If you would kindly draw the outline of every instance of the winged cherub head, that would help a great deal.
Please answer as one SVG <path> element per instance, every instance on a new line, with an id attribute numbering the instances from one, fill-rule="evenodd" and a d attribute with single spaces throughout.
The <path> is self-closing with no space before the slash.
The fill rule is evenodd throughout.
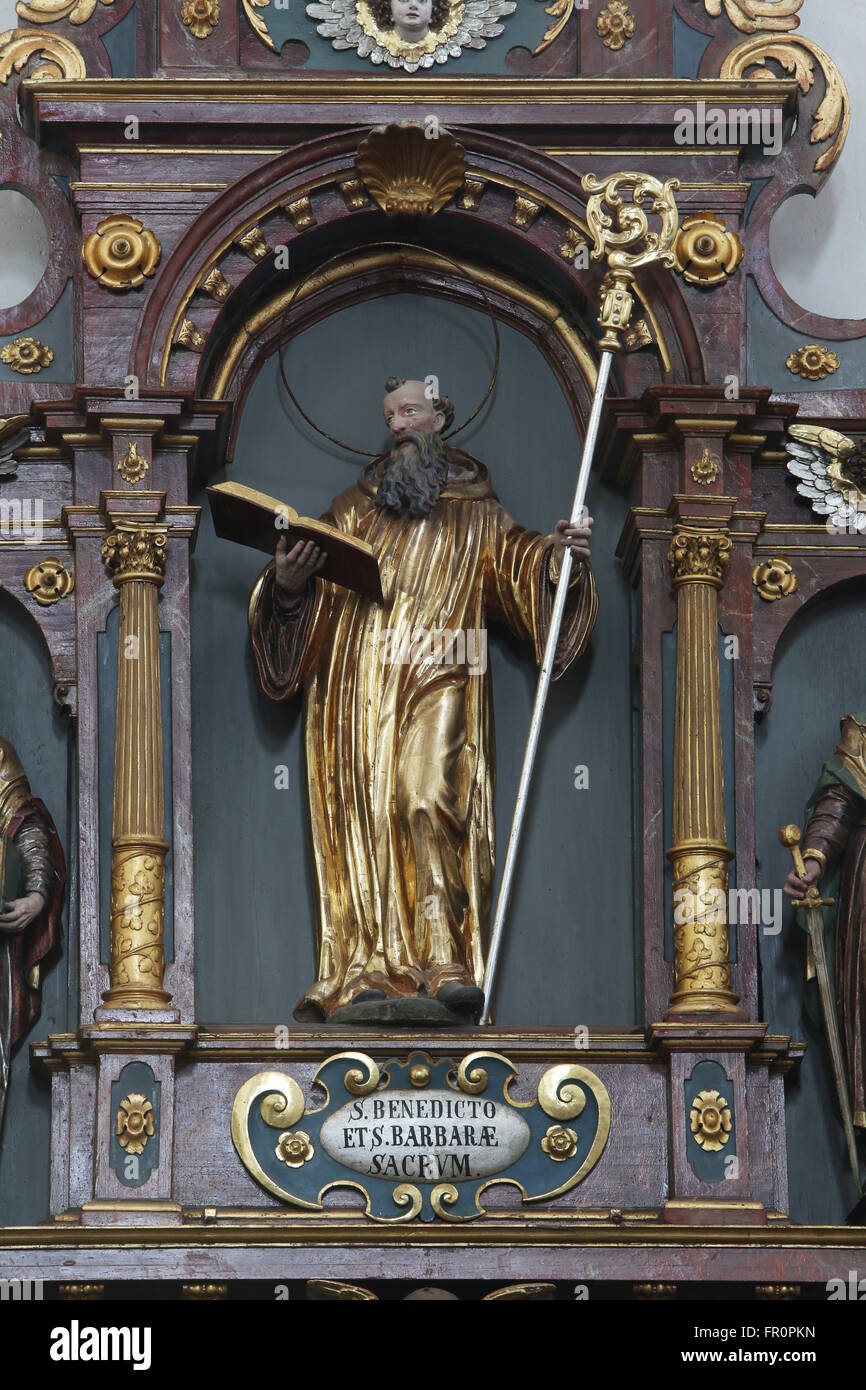
<path id="1" fill-rule="evenodd" d="M 442 28 L 448 17 L 450 6 L 449 0 L 370 0 L 370 8 L 376 22 L 383 30 L 394 29 L 400 39 L 410 43 L 416 43 L 424 39 L 431 28 L 435 31 Z"/>

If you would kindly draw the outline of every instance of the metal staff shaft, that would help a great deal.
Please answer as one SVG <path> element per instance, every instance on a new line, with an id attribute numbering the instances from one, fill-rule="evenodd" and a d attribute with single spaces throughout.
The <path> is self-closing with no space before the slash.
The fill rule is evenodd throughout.
<path id="1" fill-rule="evenodd" d="M 510 833 L 492 931 L 484 982 L 485 1002 L 481 1022 L 489 1023 L 490 1006 L 523 825 L 543 717 L 557 650 L 572 568 L 571 550 L 566 546 L 562 560 L 551 621 L 544 652 Z M 570 522 L 574 525 L 581 519 L 596 447 L 603 404 L 614 354 L 609 350 L 601 354 L 592 407 L 584 445 Z"/>

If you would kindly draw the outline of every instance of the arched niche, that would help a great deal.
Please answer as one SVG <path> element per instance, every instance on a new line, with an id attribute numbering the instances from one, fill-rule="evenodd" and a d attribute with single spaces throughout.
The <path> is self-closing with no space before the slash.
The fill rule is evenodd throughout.
<path id="1" fill-rule="evenodd" d="M 256 688 L 246 624 L 247 601 L 263 557 L 216 540 L 205 506 L 192 568 L 191 615 L 193 666 L 193 792 L 196 809 L 197 996 L 199 1016 L 289 1022 L 294 1003 L 313 976 L 314 911 L 299 703 L 271 704 Z M 631 856 L 631 747 L 628 584 L 613 556 L 627 507 L 627 497 L 611 485 L 593 484 L 601 613 L 589 659 L 553 688 L 509 931 L 496 1017 L 506 1024 L 538 1019 L 563 1025 L 634 1023 L 635 978 Z M 493 349 L 489 319 L 477 302 L 439 294 L 434 279 L 410 293 L 378 293 L 374 273 L 366 293 L 333 302 L 332 313 L 313 315 L 287 345 L 286 363 L 303 408 L 331 434 L 376 452 L 382 445 L 381 401 L 386 376 L 401 371 L 400 353 L 413 340 L 420 349 L 407 367 L 413 374 L 428 364 L 463 416 L 478 402 L 487 383 Z M 548 531 L 570 507 L 581 449 L 580 422 L 588 405 L 594 366 L 582 345 L 549 347 L 557 332 L 539 303 L 532 312 L 549 326 L 545 352 L 518 321 L 501 316 L 502 362 L 497 390 L 480 417 L 456 443 L 488 464 L 500 499 L 521 525 Z M 304 513 L 318 515 L 356 475 L 361 462 L 318 438 L 280 393 L 274 337 L 263 336 L 248 353 L 242 343 L 237 356 L 238 410 L 234 455 L 225 475 L 282 497 Z M 492 630 L 490 643 L 499 772 L 496 797 L 498 860 L 501 867 L 537 676 L 529 652 Z M 610 858 L 611 843 L 623 859 L 602 877 L 592 868 Z M 576 786 L 579 765 L 589 767 L 589 789 Z M 280 767 L 288 769 L 289 789 L 277 788 Z"/>
<path id="2" fill-rule="evenodd" d="M 866 576 L 828 588 L 791 617 L 776 646 L 773 667 L 773 706 L 757 730 L 755 796 L 758 885 L 764 894 L 778 895 L 792 864 L 790 853 L 779 841 L 779 828 L 790 822 L 803 826 L 804 809 L 823 766 L 835 749 L 841 716 L 866 707 L 866 672 L 862 651 L 863 608 L 866 601 Z M 775 1031 L 807 1040 L 808 1048 L 800 1070 L 787 1089 L 788 1157 L 791 1217 L 802 1223 L 843 1223 L 850 1208 L 850 1176 L 828 1054 L 822 1033 L 803 1006 L 805 940 L 787 898 L 768 897 L 765 907 L 782 909 L 777 921 L 759 931 L 762 1003 L 761 1017 L 772 1018 Z M 820 1185 L 813 1182 L 817 1164 L 824 1176 Z M 802 1134 L 810 1135 L 808 1147 L 801 1142 Z"/>

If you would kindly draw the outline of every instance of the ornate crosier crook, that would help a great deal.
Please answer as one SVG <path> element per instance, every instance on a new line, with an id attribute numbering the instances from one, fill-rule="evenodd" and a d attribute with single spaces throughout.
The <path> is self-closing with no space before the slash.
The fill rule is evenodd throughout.
<path id="1" fill-rule="evenodd" d="M 570 520 L 572 527 L 581 520 L 596 446 L 604 397 L 614 354 L 622 348 L 622 336 L 630 320 L 634 299 L 631 288 L 638 268 L 657 263 L 669 269 L 676 265 L 673 243 L 678 231 L 678 216 L 674 194 L 678 180 L 662 182 L 644 173 L 622 172 L 597 180 L 593 174 L 584 175 L 581 186 L 588 195 L 586 222 L 594 243 L 590 258 L 607 261 L 608 271 L 603 280 L 598 322 L 603 332 L 599 368 Z M 561 565 L 550 628 L 546 641 L 495 914 L 484 981 L 485 1003 L 481 1022 L 489 1023 L 491 1002 L 528 794 L 565 606 L 572 567 L 571 549 L 566 545 Z M 658 216 L 661 224 L 658 232 L 650 229 L 648 212 Z M 622 192 L 631 192 L 631 202 L 626 201 Z"/>

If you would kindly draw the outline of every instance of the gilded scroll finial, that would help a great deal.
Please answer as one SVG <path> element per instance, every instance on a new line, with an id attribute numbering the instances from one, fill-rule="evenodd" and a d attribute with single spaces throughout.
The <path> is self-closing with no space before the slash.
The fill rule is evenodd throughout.
<path id="1" fill-rule="evenodd" d="M 13 71 L 19 72 L 36 53 L 42 53 L 45 59 L 27 75 L 31 81 L 77 80 L 86 77 L 86 65 L 82 54 L 75 44 L 59 34 L 27 29 L 11 29 L 0 33 L 0 84 L 5 84 Z"/>
<path id="2" fill-rule="evenodd" d="M 609 271 L 602 285 L 603 296 L 598 322 L 605 332 L 599 344 L 602 350 L 617 352 L 621 346 L 621 336 L 628 326 L 634 299 L 630 289 L 636 269 L 654 262 L 671 269 L 676 263 L 673 245 L 678 229 L 678 215 L 674 192 L 679 186 L 678 180 L 661 181 L 643 172 L 622 172 L 598 179 L 590 172 L 582 178 L 582 187 L 589 195 L 585 220 L 594 245 L 589 256 L 594 260 L 607 259 Z M 651 229 L 648 214 L 655 214 L 660 220 L 659 230 Z"/>

